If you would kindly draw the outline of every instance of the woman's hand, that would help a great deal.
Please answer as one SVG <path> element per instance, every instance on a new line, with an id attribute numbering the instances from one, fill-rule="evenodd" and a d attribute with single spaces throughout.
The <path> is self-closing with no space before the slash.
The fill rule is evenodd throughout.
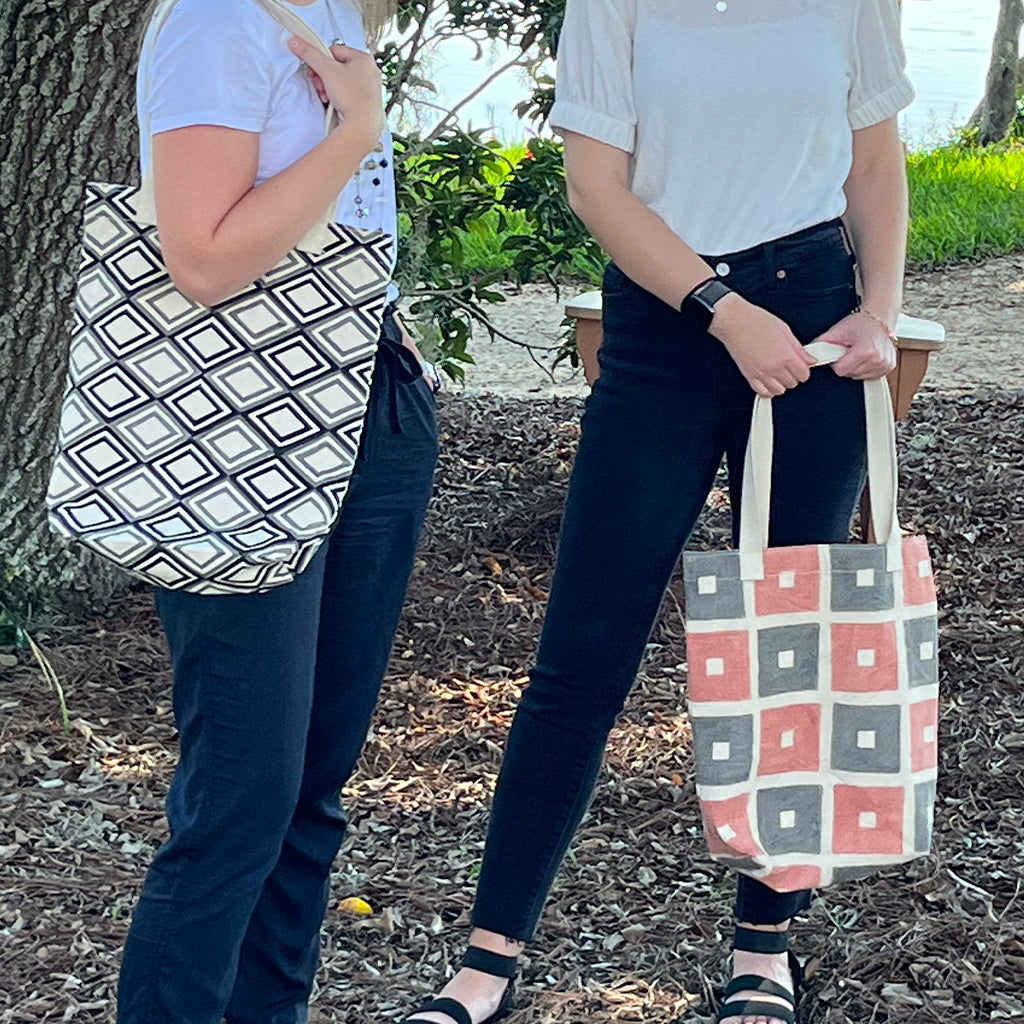
<path id="1" fill-rule="evenodd" d="M 716 305 L 709 332 L 723 344 L 754 391 L 764 398 L 776 397 L 806 381 L 815 362 L 800 344 L 786 323 L 766 310 L 749 302 L 736 293 L 723 296 Z"/>
<path id="2" fill-rule="evenodd" d="M 339 44 L 331 46 L 333 60 L 302 39 L 294 36 L 289 42 L 289 49 L 306 64 L 322 102 L 333 104 L 347 125 L 365 130 L 369 150 L 380 136 L 384 126 L 381 73 L 371 54 Z"/>
<path id="3" fill-rule="evenodd" d="M 860 313 L 851 313 L 815 340 L 844 346 L 849 351 L 831 366 L 837 375 L 858 380 L 874 380 L 886 376 L 895 368 L 897 355 L 894 342 L 884 327 L 871 316 Z"/>

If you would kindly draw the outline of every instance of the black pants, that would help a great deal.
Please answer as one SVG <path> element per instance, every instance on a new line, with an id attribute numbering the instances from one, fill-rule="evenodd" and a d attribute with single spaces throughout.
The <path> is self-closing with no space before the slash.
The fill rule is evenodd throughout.
<path id="1" fill-rule="evenodd" d="M 531 939 L 554 875 L 589 802 L 608 734 L 630 690 L 672 570 L 704 504 L 723 454 L 729 462 L 735 524 L 744 453 L 754 395 L 724 347 L 698 326 L 635 284 L 613 265 L 606 271 L 601 375 L 587 403 L 579 449 L 571 479 L 555 576 L 536 665 L 514 720 L 497 789 L 473 919 L 474 925 L 523 941 Z M 812 371 L 811 380 L 774 401 L 776 436 L 770 542 L 773 546 L 848 541 L 851 516 L 863 483 L 866 442 L 862 385 L 823 368 Z M 710 258 L 734 290 L 786 320 L 802 343 L 809 342 L 851 311 L 856 302 L 852 257 L 838 221 L 737 254 Z M 736 912 L 741 921 L 779 923 L 807 906 L 809 893 L 781 894 L 741 876 Z"/>
<path id="2" fill-rule="evenodd" d="M 337 525 L 308 568 L 291 584 L 255 595 L 205 596 L 169 591 L 157 592 L 157 605 L 169 640 L 174 670 L 173 705 L 180 734 L 180 760 L 166 804 L 171 836 L 154 858 L 133 918 L 121 972 L 118 1017 L 120 1024 L 231 1024 L 301 1024 L 307 1020 L 307 1004 L 318 961 L 320 928 L 328 897 L 329 872 L 347 826 L 339 795 L 362 749 L 391 648 L 430 491 L 437 450 L 434 398 L 405 350 L 396 345 L 394 324 L 387 320 L 376 363 L 359 461 Z"/>

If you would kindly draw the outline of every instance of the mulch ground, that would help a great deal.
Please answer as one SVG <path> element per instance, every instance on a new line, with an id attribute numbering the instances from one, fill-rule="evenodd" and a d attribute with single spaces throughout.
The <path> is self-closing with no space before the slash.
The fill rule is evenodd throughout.
<path id="1" fill-rule="evenodd" d="M 434 503 L 378 715 L 360 770 L 346 794 L 354 822 L 336 871 L 316 1005 L 320 1019 L 354 1024 L 397 1019 L 416 997 L 436 990 L 461 949 L 501 748 L 541 624 L 579 411 L 575 401 L 450 400 L 443 414 L 444 454 Z M 934 855 L 866 882 L 845 885 L 821 897 L 797 932 L 813 974 L 801 1011 L 805 1021 L 851 1024 L 1024 1020 L 1024 419 L 1024 394 L 1000 391 L 923 395 L 901 432 L 904 524 L 929 537 L 941 596 L 942 663 L 941 770 Z M 0 1024 L 111 1021 L 118 957 L 145 867 L 164 830 L 161 804 L 176 757 L 165 650 L 149 597 L 137 593 L 83 626 L 45 631 L 41 642 L 67 693 L 72 731 L 62 732 L 58 703 L 26 650 L 2 649 L 0 674 Z M 612 738 L 598 794 L 552 896 L 526 967 L 521 1009 L 510 1022 L 697 1021 L 708 1018 L 708 991 L 724 977 L 732 881 L 705 856 L 691 774 L 680 586 L 668 594 L 633 697 Z M 729 515 L 723 491 L 716 490 L 693 544 L 724 545 Z M 358 919 L 336 908 L 349 895 L 365 898 L 375 913 Z"/>

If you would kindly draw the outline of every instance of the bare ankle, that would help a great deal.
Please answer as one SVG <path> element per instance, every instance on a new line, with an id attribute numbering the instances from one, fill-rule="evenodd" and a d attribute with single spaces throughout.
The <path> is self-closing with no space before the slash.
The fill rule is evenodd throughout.
<path id="1" fill-rule="evenodd" d="M 479 928 L 474 928 L 469 937 L 469 945 L 474 946 L 504 956 L 519 956 L 525 949 L 525 943 L 513 938 Z"/>

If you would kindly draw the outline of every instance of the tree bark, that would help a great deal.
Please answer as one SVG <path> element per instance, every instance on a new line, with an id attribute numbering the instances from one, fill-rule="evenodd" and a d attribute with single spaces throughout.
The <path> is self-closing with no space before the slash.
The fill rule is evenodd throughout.
<path id="1" fill-rule="evenodd" d="M 137 179 L 137 148 L 134 109 L 134 71 L 144 0 L 0 0 L 0 67 L 6 87 L 0 92 L 0 302 L 0 373 L 6 385 L 0 409 L 0 598 L 7 606 L 23 610 L 30 605 L 79 611 L 100 606 L 128 583 L 127 578 L 78 547 L 61 542 L 47 527 L 44 501 L 67 363 L 83 184 L 86 180 L 131 181 Z"/>
<path id="2" fill-rule="evenodd" d="M 982 112 L 979 134 L 979 144 L 986 145 L 999 141 L 1004 138 L 1015 116 L 1017 107 L 1017 93 L 1020 80 L 1020 40 L 1021 30 L 1024 25 L 1024 0 L 1000 0 L 1000 9 Z"/>

